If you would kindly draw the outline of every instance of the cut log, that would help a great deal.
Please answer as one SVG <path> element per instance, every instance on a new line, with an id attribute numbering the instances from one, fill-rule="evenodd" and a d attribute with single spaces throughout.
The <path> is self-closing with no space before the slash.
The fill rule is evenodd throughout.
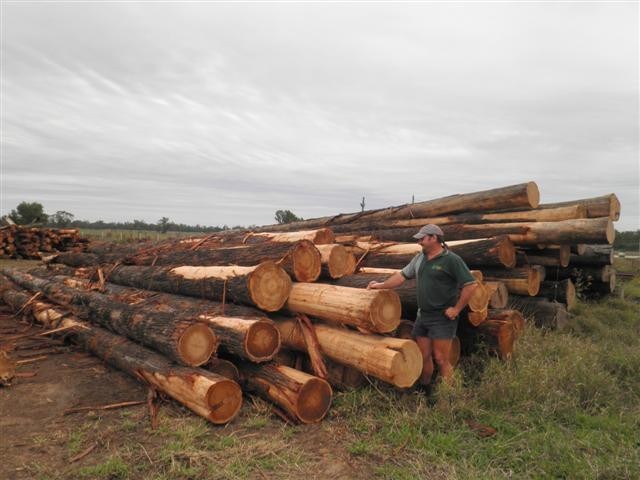
<path id="1" fill-rule="evenodd" d="M 554 267 L 558 266 L 563 267 L 568 267 L 570 260 L 570 245 L 563 245 L 555 248 L 550 248 L 530 250 L 526 250 L 522 259 L 518 255 L 518 266 L 531 265 L 539 265 L 547 267 Z"/>
<path id="2" fill-rule="evenodd" d="M 103 264 L 113 264 L 122 261 L 126 255 L 122 253 L 94 253 L 72 252 L 64 252 L 50 257 L 49 262 L 63 264 L 74 268 L 96 266 Z"/>
<path id="3" fill-rule="evenodd" d="M 478 311 L 471 311 L 471 310 L 467 312 L 468 320 L 470 324 L 476 327 L 487 321 L 488 310 L 486 307 L 482 310 Z"/>
<path id="4" fill-rule="evenodd" d="M 569 278 L 561 281 L 546 281 L 542 282 L 538 296 L 546 298 L 550 300 L 559 302 L 567 305 L 567 310 L 571 311 L 575 307 L 576 301 L 576 290 L 573 283 Z"/>
<path id="5" fill-rule="evenodd" d="M 287 414 L 303 423 L 315 423 L 321 421 L 329 410 L 333 395 L 331 387 L 327 381 L 286 366 L 271 363 L 260 365 L 241 363 L 239 367 L 246 388 L 281 407 Z"/>
<path id="6" fill-rule="evenodd" d="M 534 296 L 538 294 L 541 280 L 540 270 L 529 267 L 506 269 L 483 269 L 486 281 L 497 281 L 502 282 L 510 293 L 524 295 Z"/>
<path id="7" fill-rule="evenodd" d="M 255 306 L 266 311 L 277 311 L 283 307 L 291 288 L 291 279 L 283 269 L 271 261 L 266 261 L 257 266 L 249 267 L 230 266 L 224 267 L 211 266 L 205 267 L 179 266 L 175 267 L 118 266 L 110 270 L 108 280 L 114 283 L 134 287 L 204 298 L 222 302 L 224 297 L 229 301 Z"/>
<path id="8" fill-rule="evenodd" d="M 1 273 L 20 286 L 34 292 L 40 291 L 52 301 L 69 307 L 79 316 L 108 328 L 116 333 L 123 335 L 161 352 L 181 363 L 191 366 L 198 366 L 206 363 L 217 347 L 218 339 L 207 325 L 192 317 L 164 313 L 113 301 L 105 295 L 93 292 L 83 292 L 52 281 L 40 279 L 14 269 L 2 269 Z"/>
<path id="9" fill-rule="evenodd" d="M 554 329 L 563 328 L 568 322 L 568 313 L 565 305 L 561 303 L 550 301 L 545 298 L 535 297 L 537 298 L 517 296 L 514 295 L 510 297 L 510 303 L 511 307 L 520 311 L 525 317 L 532 318 L 536 326 L 544 328 Z"/>
<path id="10" fill-rule="evenodd" d="M 227 378 L 236 382 L 241 382 L 239 371 L 235 365 L 231 361 L 214 357 L 213 356 L 205 366 L 205 369 L 223 377 Z"/>
<path id="11" fill-rule="evenodd" d="M 484 284 L 487 289 L 489 293 L 489 307 L 493 309 L 497 309 L 506 308 L 508 301 L 509 292 L 503 282 L 495 281 L 485 281 Z"/>
<path id="12" fill-rule="evenodd" d="M 272 242 L 280 242 L 291 243 L 303 240 L 307 240 L 317 245 L 324 245 L 334 243 L 335 239 L 333 231 L 329 228 L 319 228 L 321 229 L 284 232 L 253 232 L 246 234 L 243 243 L 248 244 L 262 243 L 267 241 Z"/>
<path id="13" fill-rule="evenodd" d="M 587 218 L 594 218 L 607 217 L 614 221 L 619 220 L 621 205 L 619 200 L 616 195 L 612 193 L 612 194 L 596 197 L 584 199 L 553 203 L 541 204 L 538 208 L 545 209 L 554 209 L 569 206 L 581 205 L 587 208 Z"/>
<path id="14" fill-rule="evenodd" d="M 472 266 L 504 266 L 510 268 L 515 266 L 516 259 L 514 246 L 506 236 L 500 236 L 489 239 L 482 239 L 448 242 L 449 249 L 461 257 L 466 264 Z M 384 244 L 369 242 L 360 242 L 349 249 L 359 258 L 365 255 L 360 265 L 367 267 L 402 268 L 408 264 L 415 255 L 421 252 L 422 248 L 416 243 Z"/>
<path id="15" fill-rule="evenodd" d="M 537 185 L 533 182 L 532 182 L 478 192 L 454 195 L 433 200 L 380 209 L 305 220 L 283 225 L 274 225 L 261 227 L 256 231 L 289 231 L 320 227 L 333 227 L 337 225 L 352 223 L 368 223 L 382 219 L 398 219 L 425 218 L 461 212 L 471 212 L 505 210 L 512 210 L 516 208 L 536 208 L 539 203 L 539 191 Z"/>
<path id="16" fill-rule="evenodd" d="M 612 246 L 608 245 L 585 245 L 582 254 L 573 254 L 570 258 L 570 266 L 598 266 L 613 265 L 614 251 Z"/>
<path id="17" fill-rule="evenodd" d="M 356 264 L 355 256 L 342 245 L 338 244 L 333 244 L 329 245 L 316 245 L 321 255 L 322 271 L 323 278 L 338 279 L 344 276 L 354 273 Z"/>
<path id="18" fill-rule="evenodd" d="M 277 263 L 294 278 L 301 282 L 312 282 L 318 279 L 321 272 L 321 255 L 317 248 L 309 240 L 302 240 L 293 244 L 285 243 L 265 243 L 256 245 L 204 250 L 193 250 L 166 252 L 157 254 L 152 251 L 148 251 L 128 257 L 127 263 L 138 265 L 167 265 L 176 266 L 187 265 L 210 266 L 236 265 L 243 266 L 254 266 L 266 260 L 271 260 Z"/>
<path id="19" fill-rule="evenodd" d="M 68 311 L 64 311 L 43 302 L 36 302 L 30 310 L 36 319 L 49 327 L 70 327 L 64 333 L 71 336 L 72 340 L 113 366 L 147 383 L 176 400 L 199 415 L 216 424 L 227 423 L 237 415 L 242 404 L 242 393 L 237 383 L 205 370 L 177 366 L 161 355 L 122 337 L 68 315 Z M 8 285 L 10 284 L 0 276 L 0 290 L 3 300 L 16 311 L 20 311 L 32 296 Z"/>
<path id="20" fill-rule="evenodd" d="M 508 360 L 513 356 L 515 340 L 515 330 L 512 321 L 494 320 L 485 320 L 478 328 L 481 337 L 486 342 L 490 349 L 496 353 L 501 360 Z"/>
<path id="21" fill-rule="evenodd" d="M 353 326 L 377 333 L 384 333 L 393 331 L 400 322 L 401 304 L 397 293 L 390 290 L 369 290 L 331 285 L 294 282 L 286 307 L 289 311 L 307 314 L 321 319 Z"/>
<path id="22" fill-rule="evenodd" d="M 515 339 L 519 338 L 524 332 L 525 326 L 525 320 L 522 314 L 518 310 L 508 309 L 490 309 L 488 313 L 488 319 L 491 320 L 507 321 L 512 323 L 514 331 Z"/>
<path id="23" fill-rule="evenodd" d="M 322 352 L 335 362 L 347 365 L 360 371 L 402 388 L 411 386 L 420 376 L 422 369 L 422 356 L 416 343 L 412 340 L 401 339 L 374 335 L 368 335 L 316 323 L 314 327 Z M 281 335 L 283 343 L 287 348 L 299 351 L 307 351 L 303 336 L 298 323 L 292 320 L 278 318 L 276 323 Z"/>

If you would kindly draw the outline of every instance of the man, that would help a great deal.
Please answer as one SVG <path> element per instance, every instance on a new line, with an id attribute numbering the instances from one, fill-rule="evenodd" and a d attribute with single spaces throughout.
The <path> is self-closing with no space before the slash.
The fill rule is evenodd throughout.
<path id="1" fill-rule="evenodd" d="M 422 247 L 422 252 L 416 255 L 409 264 L 383 282 L 369 282 L 368 289 L 391 289 L 399 286 L 407 279 L 416 278 L 416 287 L 418 312 L 412 333 L 421 351 L 423 358 L 423 368 L 420 388 L 429 392 L 434 368 L 434 359 L 444 380 L 448 382 L 454 369 L 448 360 L 453 340 L 456 334 L 459 313 L 468 303 L 477 285 L 467 266 L 461 258 L 446 247 L 443 231 L 437 225 L 429 224 L 421 228 L 414 237 Z"/>

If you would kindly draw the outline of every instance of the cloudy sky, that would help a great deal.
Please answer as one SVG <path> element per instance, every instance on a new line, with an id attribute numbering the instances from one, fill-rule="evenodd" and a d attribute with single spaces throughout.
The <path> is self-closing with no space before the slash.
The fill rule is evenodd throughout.
<path id="1" fill-rule="evenodd" d="M 48 213 L 66 209 L 80 219 L 114 221 L 141 219 L 152 223 L 165 216 L 178 223 L 213 225 L 270 224 L 277 209 L 288 209 L 305 218 L 355 211 L 364 195 L 368 209 L 417 201 L 536 180 L 544 203 L 617 193 L 623 205 L 617 230 L 639 229 L 639 15 L 637 2 L 305 3 L 2 2 L 1 215 L 22 201 L 41 202 Z"/>

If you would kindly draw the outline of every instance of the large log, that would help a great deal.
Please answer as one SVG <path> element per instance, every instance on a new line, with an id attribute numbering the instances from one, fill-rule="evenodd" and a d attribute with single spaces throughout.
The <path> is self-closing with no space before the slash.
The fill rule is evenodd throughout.
<path id="1" fill-rule="evenodd" d="M 286 366 L 272 363 L 258 365 L 241 362 L 238 366 L 244 381 L 245 387 L 279 406 L 291 417 L 303 423 L 315 423 L 321 421 L 328 411 L 331 404 L 333 394 L 329 383 L 325 380 Z"/>
<path id="2" fill-rule="evenodd" d="M 445 225 L 456 224 L 514 223 L 529 222 L 551 222 L 587 218 L 587 210 L 585 206 L 579 205 L 573 205 L 554 209 L 536 209 L 524 211 L 489 213 L 465 213 L 440 217 L 422 218 L 413 218 L 404 220 L 386 219 L 366 222 L 350 223 L 343 225 L 337 225 L 332 227 L 336 233 L 346 233 L 356 231 L 376 230 L 413 227 L 417 229 L 427 224 Z"/>
<path id="3" fill-rule="evenodd" d="M 380 209 L 305 220 L 283 225 L 272 225 L 260 227 L 255 231 L 287 231 L 300 230 L 319 227 L 334 227 L 338 225 L 353 223 L 367 223 L 381 219 L 398 219 L 425 218 L 461 212 L 471 212 L 503 210 L 512 210 L 516 208 L 536 208 L 539 203 L 539 191 L 537 185 L 533 182 L 526 183 L 471 193 L 454 195 L 427 201 Z"/>
<path id="4" fill-rule="evenodd" d="M 517 259 L 518 266 L 531 265 L 539 265 L 547 267 L 567 267 L 570 262 L 570 245 L 563 245 L 554 248 L 534 249 L 526 250 L 522 252 L 522 255 L 518 254 Z"/>
<path id="5" fill-rule="evenodd" d="M 558 281 L 545 281 L 541 283 L 540 290 L 538 296 L 546 298 L 550 300 L 566 304 L 567 310 L 571 311 L 576 305 L 576 290 L 573 282 L 569 279 Z"/>
<path id="6" fill-rule="evenodd" d="M 123 335 L 161 352 L 180 363 L 191 366 L 198 366 L 205 363 L 217 348 L 218 340 L 210 328 L 197 318 L 154 311 L 141 307 L 131 306 L 125 303 L 113 301 L 108 297 L 99 293 L 80 291 L 46 279 L 41 279 L 17 270 L 4 268 L 0 272 L 17 284 L 33 292 L 41 292 L 49 299 L 61 305 L 69 306 L 79 317 L 99 324 L 119 334 Z"/>
<path id="7" fill-rule="evenodd" d="M 513 355 L 516 336 L 514 325 L 511 321 L 488 319 L 478 326 L 480 338 L 484 340 L 491 350 L 497 354 L 501 360 L 509 360 Z"/>
<path id="8" fill-rule="evenodd" d="M 514 331 L 514 335 L 516 340 L 524 333 L 526 323 L 524 317 L 520 311 L 511 309 L 490 309 L 488 313 L 488 319 L 493 320 L 506 321 L 512 323 Z"/>
<path id="9" fill-rule="evenodd" d="M 579 254 L 572 254 L 570 258 L 570 266 L 598 266 L 613 265 L 614 251 L 612 246 L 608 245 L 585 245 L 584 248 L 583 253 Z"/>
<path id="10" fill-rule="evenodd" d="M 612 244 L 615 237 L 615 232 L 613 224 L 609 218 L 568 220 L 555 222 L 507 223 L 497 224 L 481 224 L 477 225 L 465 224 L 444 225 L 442 228 L 446 241 L 484 238 L 507 235 L 515 245 L 562 244 L 582 243 L 591 244 Z M 349 232 L 356 237 L 371 237 L 381 241 L 409 241 L 416 232 L 415 228 L 396 228 L 396 229 L 361 231 L 355 231 Z"/>
<path id="11" fill-rule="evenodd" d="M 208 325 L 216 335 L 220 343 L 220 350 L 227 354 L 254 362 L 264 362 L 272 359 L 280 348 L 280 335 L 273 322 L 260 311 L 247 307 L 191 298 L 170 294 L 164 294 L 106 283 L 103 292 L 117 301 L 132 305 L 144 304 L 147 308 L 178 315 L 187 314 Z M 53 275 L 52 279 L 72 288 L 90 289 L 92 285 L 89 280 Z M 40 273 L 46 275 L 46 271 Z"/>
<path id="12" fill-rule="evenodd" d="M 302 282 L 311 282 L 317 280 L 321 272 L 321 255 L 317 248 L 309 240 L 302 240 L 293 244 L 285 243 L 267 243 L 255 245 L 216 249 L 176 251 L 156 254 L 152 250 L 127 257 L 127 263 L 138 265 L 164 265 L 179 266 L 183 265 L 216 266 L 232 265 L 247 266 L 254 266 L 266 260 L 271 260 L 277 263 L 295 279 Z"/>
<path id="13" fill-rule="evenodd" d="M 206 267 L 184 266 L 177 267 L 117 266 L 110 270 L 108 278 L 111 282 L 122 285 L 221 301 L 225 298 L 229 301 L 255 306 L 266 311 L 276 311 L 282 308 L 289 294 L 291 287 L 291 279 L 283 269 L 271 261 L 265 261 L 257 266 L 249 267 L 230 266 L 224 267 L 210 266 Z"/>
<path id="14" fill-rule="evenodd" d="M 352 326 L 373 332 L 384 333 L 393 331 L 399 325 L 401 312 L 401 304 L 397 293 L 390 290 L 368 290 L 357 288 L 342 287 L 333 285 L 294 282 L 286 307 L 289 311 L 307 314 L 320 319 Z"/>
<path id="15" fill-rule="evenodd" d="M 527 297 L 512 295 L 510 299 L 511 308 L 519 310 L 525 317 L 532 318 L 536 326 L 551 329 L 556 329 L 564 327 L 568 322 L 568 314 L 566 305 L 558 302 L 548 300 L 547 298 L 535 297 Z"/>
<path id="16" fill-rule="evenodd" d="M 516 263 L 515 248 L 506 235 L 489 239 L 478 239 L 467 241 L 460 241 L 448 242 L 448 248 L 461 257 L 466 264 L 473 267 L 482 266 L 504 266 L 509 268 L 514 267 Z M 371 242 L 359 242 L 348 248 L 359 257 L 365 256 L 359 264 L 366 267 L 402 268 L 409 263 L 414 256 L 422 251 L 422 247 L 416 243 L 383 244 Z"/>
<path id="17" fill-rule="evenodd" d="M 578 205 L 586 207 L 588 218 L 594 218 L 607 217 L 616 222 L 619 218 L 621 209 L 620 201 L 614 193 L 598 197 L 562 202 L 542 204 L 538 207 L 541 209 L 552 209 Z"/>
<path id="18" fill-rule="evenodd" d="M 541 269 L 528 267 L 508 269 L 483 269 L 484 276 L 487 281 L 498 281 L 504 283 L 509 293 L 524 295 L 534 296 L 538 294 L 540 286 L 542 280 L 541 275 Z"/>
<path id="19" fill-rule="evenodd" d="M 163 356 L 122 337 L 68 315 L 68 311 L 64 311 L 47 303 L 38 301 L 31 303 L 30 311 L 36 319 L 49 328 L 65 328 L 65 335 L 111 365 L 147 383 L 176 400 L 199 415 L 216 424 L 227 423 L 237 415 L 242 404 L 242 393 L 237 383 L 205 370 L 178 366 L 172 363 Z M 19 311 L 30 301 L 32 296 L 23 292 L 8 283 L 5 277 L 0 276 L 0 292 L 3 301 L 12 307 L 15 311 Z"/>
<path id="20" fill-rule="evenodd" d="M 327 355 L 333 361 L 347 365 L 360 371 L 402 388 L 411 386 L 420 376 L 422 369 L 422 356 L 416 343 L 412 340 L 401 339 L 360 333 L 320 324 L 315 324 L 314 329 L 323 354 Z M 282 337 L 283 345 L 291 349 L 306 352 L 307 350 L 303 334 L 297 322 L 279 317 L 276 323 Z"/>
<path id="21" fill-rule="evenodd" d="M 319 228 L 321 229 L 285 232 L 259 232 L 240 230 L 224 231 L 215 233 L 202 238 L 196 238 L 190 239 L 189 244 L 181 246 L 191 249 L 208 249 L 233 246 L 246 245 L 252 245 L 271 242 L 292 243 L 302 240 L 306 240 L 318 245 L 329 244 L 334 243 L 335 239 L 333 231 L 328 228 Z"/>
<path id="22" fill-rule="evenodd" d="M 121 262 L 127 254 L 118 252 L 114 253 L 109 252 L 97 253 L 69 252 L 65 252 L 48 258 L 47 261 L 54 263 L 58 263 L 77 268 L 82 267 L 96 266 L 103 264 L 111 264 Z"/>
<path id="23" fill-rule="evenodd" d="M 354 255 L 346 249 L 343 245 L 337 244 L 330 244 L 328 245 L 316 245 L 321 255 L 322 273 L 323 277 L 331 279 L 337 279 L 355 272 L 356 262 Z"/>

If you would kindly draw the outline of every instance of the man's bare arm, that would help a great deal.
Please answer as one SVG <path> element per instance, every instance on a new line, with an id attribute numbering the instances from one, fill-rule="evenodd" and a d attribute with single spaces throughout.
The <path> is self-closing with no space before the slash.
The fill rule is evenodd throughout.
<path id="1" fill-rule="evenodd" d="M 372 281 L 368 284 L 367 289 L 392 289 L 397 287 L 403 284 L 405 280 L 405 278 L 400 272 L 396 272 L 388 278 L 383 282 Z"/>

